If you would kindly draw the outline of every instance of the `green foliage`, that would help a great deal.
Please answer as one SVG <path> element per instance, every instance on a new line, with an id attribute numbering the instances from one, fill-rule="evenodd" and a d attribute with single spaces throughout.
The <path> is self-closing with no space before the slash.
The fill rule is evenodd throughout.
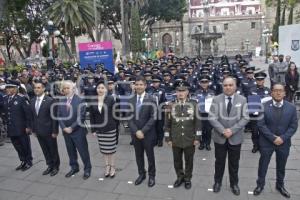
<path id="1" fill-rule="evenodd" d="M 142 34 L 140 24 L 140 20 L 139 13 L 137 5 L 132 5 L 131 12 L 131 50 L 135 53 L 140 52 L 142 49 Z"/>
<path id="2" fill-rule="evenodd" d="M 49 57 L 49 44 L 48 43 L 46 44 L 42 47 L 42 56 L 45 57 Z"/>

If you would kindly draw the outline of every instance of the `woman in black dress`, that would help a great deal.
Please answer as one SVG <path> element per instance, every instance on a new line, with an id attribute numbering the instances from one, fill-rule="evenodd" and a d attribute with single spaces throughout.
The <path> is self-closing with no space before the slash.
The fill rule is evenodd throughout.
<path id="1" fill-rule="evenodd" d="M 107 95 L 107 89 L 106 85 L 103 81 L 99 81 L 96 85 L 97 97 L 90 105 L 90 117 L 91 127 L 93 135 L 97 136 L 100 149 L 100 152 L 104 155 L 106 167 L 105 172 L 105 177 L 109 177 L 109 175 L 112 179 L 115 175 L 116 170 L 115 169 L 115 156 L 117 145 L 117 133 L 116 135 L 117 124 L 116 117 L 114 113 L 115 107 L 115 101 L 113 97 Z"/>
<path id="2" fill-rule="evenodd" d="M 289 66 L 285 77 L 286 87 L 286 98 L 289 102 L 293 102 L 294 95 L 295 93 L 298 89 L 299 78 L 299 74 L 297 70 L 296 64 L 293 62 L 291 62 Z"/>

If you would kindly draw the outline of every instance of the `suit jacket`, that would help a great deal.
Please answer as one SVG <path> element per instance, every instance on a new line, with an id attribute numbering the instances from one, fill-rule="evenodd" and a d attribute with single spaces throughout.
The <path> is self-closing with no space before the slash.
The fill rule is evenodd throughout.
<path id="1" fill-rule="evenodd" d="M 114 116 L 115 116 L 116 112 L 115 112 L 117 108 L 113 107 L 115 106 L 115 101 L 113 96 L 105 96 L 102 109 L 100 114 L 98 107 L 98 100 L 95 100 L 91 102 L 89 107 L 90 111 L 90 118 L 91 128 L 92 132 L 100 131 L 101 133 L 106 132 L 114 130 L 117 128 L 117 122 Z"/>
<path id="2" fill-rule="evenodd" d="M 212 135 L 212 139 L 219 144 L 223 144 L 227 141 L 223 134 L 224 129 L 228 128 L 232 130 L 233 134 L 228 140 L 231 145 L 237 145 L 242 143 L 243 141 L 244 129 L 245 125 L 249 122 L 249 117 L 247 109 L 247 102 L 246 98 L 238 94 L 234 94 L 231 111 L 228 117 L 225 101 L 225 97 L 224 93 L 214 97 L 210 111 L 209 116 L 209 120 L 213 128 Z"/>
<path id="3" fill-rule="evenodd" d="M 26 128 L 30 128 L 31 126 L 31 119 L 30 108 L 28 100 L 24 96 L 17 94 L 16 94 L 10 102 L 8 102 L 9 96 L 5 96 L 3 102 L 4 114 L 7 124 L 7 132 L 9 137 L 14 136 L 20 136 L 24 134 L 26 134 Z"/>
<path id="4" fill-rule="evenodd" d="M 131 133 L 133 140 L 137 140 L 136 133 L 139 129 L 140 130 L 144 133 L 144 137 L 145 141 L 152 142 L 156 141 L 156 136 L 155 127 L 157 112 L 157 108 L 155 99 L 150 95 L 149 94 L 145 94 L 139 113 L 137 113 L 136 107 L 137 99 L 137 95 L 135 95 L 130 99 L 129 100 L 129 104 L 133 106 L 131 112 L 128 112 L 128 117 L 130 118 L 128 123 Z"/>
<path id="5" fill-rule="evenodd" d="M 45 95 L 41 103 L 40 104 L 39 113 L 36 113 L 35 106 L 37 97 L 34 97 L 31 101 L 31 117 L 32 115 L 31 127 L 33 132 L 39 135 L 50 135 L 53 133 L 58 134 L 58 124 L 57 120 L 54 120 L 52 115 L 52 113 L 55 117 L 57 113 L 54 105 L 55 101 L 54 99 L 50 97 Z"/>
<path id="6" fill-rule="evenodd" d="M 71 127 L 74 133 L 84 131 L 82 132 L 87 133 L 87 130 L 84 124 L 86 111 L 86 105 L 85 101 L 75 94 L 74 95 L 71 102 L 71 107 L 68 111 L 66 104 L 67 104 L 67 98 L 60 100 L 60 104 L 58 107 L 58 115 L 57 113 L 59 120 L 59 126 L 63 129 L 67 127 Z"/>
<path id="7" fill-rule="evenodd" d="M 273 142 L 275 139 L 275 135 L 279 136 L 283 139 L 284 143 L 288 145 L 289 147 L 291 144 L 291 138 L 295 133 L 298 127 L 298 123 L 296 107 L 292 104 L 286 101 L 284 101 L 282 109 L 282 116 L 279 121 L 275 121 L 274 114 L 274 110 L 273 101 L 271 100 L 264 104 L 264 112 L 262 113 L 263 119 L 259 120 L 257 124 L 260 132 L 259 142 L 261 146 L 265 146 L 269 147 L 274 145 Z"/>

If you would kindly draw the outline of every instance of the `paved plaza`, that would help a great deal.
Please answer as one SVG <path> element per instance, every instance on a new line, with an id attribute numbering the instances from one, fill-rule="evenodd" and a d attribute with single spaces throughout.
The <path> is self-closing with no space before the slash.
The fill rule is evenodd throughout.
<path id="1" fill-rule="evenodd" d="M 217 194 L 212 192 L 214 168 L 214 148 L 211 152 L 204 150 L 202 151 L 196 150 L 192 183 L 192 189 L 187 190 L 182 186 L 176 189 L 170 187 L 176 179 L 173 163 L 171 149 L 165 145 L 161 148 L 155 148 L 156 164 L 157 169 L 156 184 L 153 188 L 148 188 L 146 180 L 140 186 L 135 186 L 134 182 L 137 177 L 137 166 L 136 166 L 133 146 L 129 146 L 130 136 L 122 127 L 121 132 L 120 143 L 118 147 L 116 167 L 118 168 L 117 174 L 114 179 L 108 178 L 103 180 L 104 168 L 104 159 L 100 153 L 96 137 L 88 134 L 89 148 L 93 167 L 91 177 L 87 180 L 82 179 L 83 172 L 81 163 L 81 171 L 73 177 L 65 179 L 64 175 L 69 171 L 68 160 L 66 149 L 61 133 L 58 138 L 59 151 L 61 159 L 61 165 L 59 173 L 55 177 L 43 176 L 42 173 L 47 167 L 40 147 L 35 137 L 31 135 L 31 139 L 34 161 L 34 166 L 25 172 L 15 171 L 15 167 L 19 164 L 17 154 L 10 143 L 6 143 L 4 146 L 0 147 L 0 200 L 112 200 L 116 199 L 123 200 L 196 200 L 212 200 L 217 199 L 226 200 L 239 199 L 244 200 L 251 199 L 277 200 L 284 199 L 275 189 L 275 181 L 276 173 L 274 156 L 271 162 L 267 177 L 266 185 L 263 193 L 259 197 L 254 197 L 251 193 L 256 185 L 257 170 L 258 166 L 259 153 L 255 154 L 251 153 L 252 145 L 250 134 L 246 133 L 246 138 L 242 146 L 242 149 L 239 174 L 240 179 L 239 184 L 241 190 L 241 194 L 238 198 L 230 192 L 228 170 L 226 169 L 221 192 Z M 293 139 L 293 146 L 292 146 L 286 169 L 286 187 L 291 194 L 293 199 L 300 200 L 300 134 L 297 132 Z M 267 67 L 263 63 L 263 59 L 258 59 L 252 63 L 262 68 Z"/>

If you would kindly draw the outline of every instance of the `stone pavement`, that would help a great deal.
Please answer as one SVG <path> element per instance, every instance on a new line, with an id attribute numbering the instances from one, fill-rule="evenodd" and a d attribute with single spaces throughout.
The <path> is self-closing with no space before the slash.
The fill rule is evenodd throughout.
<path id="1" fill-rule="evenodd" d="M 201 199 L 212 200 L 216 199 L 225 200 L 239 199 L 244 200 L 279 200 L 284 199 L 275 189 L 275 161 L 274 156 L 271 162 L 267 177 L 267 183 L 264 191 L 259 197 L 255 197 L 247 192 L 252 191 L 256 185 L 256 180 L 259 154 L 251 154 L 252 144 L 250 134 L 246 133 L 246 139 L 242 147 L 239 176 L 240 180 L 241 195 L 237 197 L 230 192 L 228 174 L 228 170 L 226 169 L 221 192 L 215 195 L 211 190 L 213 182 L 214 166 L 214 149 L 209 152 L 196 150 L 193 177 L 192 181 L 193 185 L 191 190 L 185 190 L 183 186 L 177 189 L 169 188 L 175 180 L 176 176 L 173 168 L 172 153 L 170 148 L 165 145 L 161 148 L 155 148 L 157 170 L 156 185 L 152 188 L 148 188 L 146 181 L 139 186 L 132 184 L 137 177 L 137 170 L 133 147 L 129 145 L 130 139 L 128 134 L 122 129 L 122 134 L 120 138 L 120 143 L 118 147 L 116 165 L 118 169 L 116 177 L 113 179 L 108 178 L 103 180 L 104 166 L 103 158 L 99 151 L 96 137 L 88 134 L 89 148 L 93 167 L 92 171 L 92 175 L 89 179 L 84 181 L 82 178 L 83 171 L 68 179 L 63 176 L 69 171 L 68 160 L 63 138 L 60 134 L 58 142 L 61 159 L 61 165 L 60 172 L 55 177 L 43 176 L 42 173 L 46 168 L 45 162 L 41 150 L 35 137 L 31 136 L 32 145 L 34 160 L 34 164 L 32 168 L 25 172 L 15 171 L 15 168 L 19 163 L 16 153 L 11 144 L 6 143 L 4 146 L 0 147 L 0 200 L 112 200 L 116 199 L 123 200 L 191 200 Z M 300 200 L 300 136 L 298 132 L 293 138 L 293 143 L 286 169 L 286 186 L 292 195 L 292 199 Z M 80 164 L 82 170 L 82 164 L 79 160 Z"/>

